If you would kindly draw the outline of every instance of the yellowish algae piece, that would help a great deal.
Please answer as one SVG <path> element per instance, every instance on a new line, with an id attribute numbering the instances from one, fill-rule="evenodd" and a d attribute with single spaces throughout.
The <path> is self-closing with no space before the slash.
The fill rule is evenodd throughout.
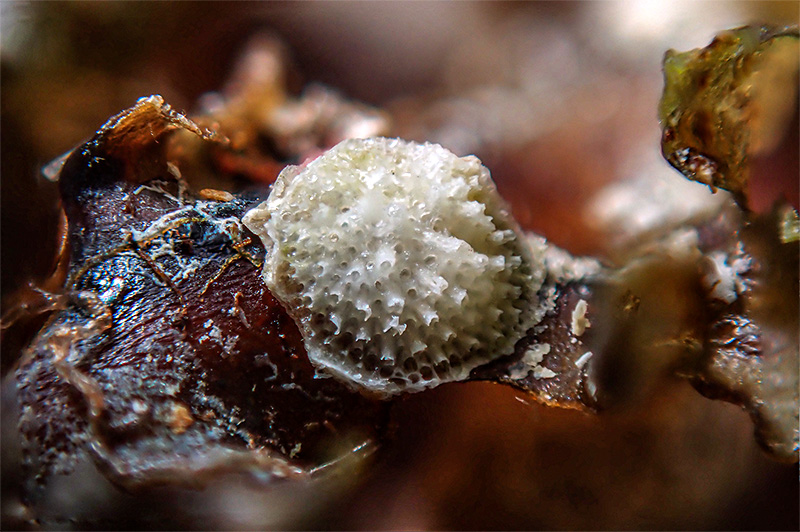
<path id="1" fill-rule="evenodd" d="M 544 315 L 537 293 L 545 277 L 543 248 L 531 246 L 497 191 L 487 168 L 474 156 L 458 157 L 439 145 L 384 138 L 346 140 L 304 166 L 287 167 L 279 176 L 268 200 L 245 214 L 244 224 L 263 240 L 266 250 L 263 278 L 274 295 L 284 304 L 299 325 L 310 360 L 317 368 L 357 388 L 383 396 L 433 387 L 441 383 L 465 379 L 473 368 L 513 352 L 514 346 Z"/>
<path id="2" fill-rule="evenodd" d="M 659 118 L 662 129 L 662 152 L 666 160 L 687 178 L 708 185 L 713 190 L 720 188 L 731 191 L 741 204 L 745 200 L 749 175 L 748 157 L 764 147 L 776 144 L 781 137 L 780 131 L 788 125 L 797 93 L 798 51 L 800 32 L 796 25 L 786 27 L 748 26 L 720 32 L 707 47 L 683 52 L 667 51 L 663 60 L 664 89 L 659 106 Z"/>

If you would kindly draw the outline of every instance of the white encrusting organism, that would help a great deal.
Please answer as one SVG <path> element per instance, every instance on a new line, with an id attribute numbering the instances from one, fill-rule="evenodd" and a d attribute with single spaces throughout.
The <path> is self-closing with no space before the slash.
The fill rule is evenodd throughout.
<path id="1" fill-rule="evenodd" d="M 531 246 L 496 190 L 488 170 L 473 156 L 460 158 L 439 145 L 382 138 L 346 140 L 304 166 L 289 167 L 281 173 L 268 200 L 244 215 L 243 223 L 263 240 L 266 250 L 263 278 L 300 326 L 309 357 L 317 368 L 355 386 L 384 396 L 428 388 L 444 382 L 464 379 L 473 368 L 514 351 L 514 344 L 543 317 L 537 294 L 545 276 L 543 248 Z"/>

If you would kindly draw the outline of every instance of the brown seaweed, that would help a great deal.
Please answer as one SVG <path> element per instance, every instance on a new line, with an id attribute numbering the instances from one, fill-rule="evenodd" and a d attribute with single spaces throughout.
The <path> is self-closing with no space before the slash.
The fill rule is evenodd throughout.
<path id="1" fill-rule="evenodd" d="M 166 482 L 177 485 L 203 485 L 220 471 L 250 471 L 275 478 L 307 476 L 347 451 L 375 440 L 384 425 L 384 405 L 350 391 L 337 381 L 319 376 L 307 359 L 295 325 L 261 282 L 259 269 L 264 250 L 239 222 L 242 212 L 261 198 L 257 196 L 222 202 L 192 196 L 165 156 L 169 131 L 179 128 L 212 138 L 157 97 L 150 97 L 108 121 L 89 142 L 75 150 L 62 167 L 59 183 L 68 223 L 69 270 L 60 305 L 25 355 L 16 375 L 27 466 L 41 483 L 52 473 L 68 473 L 84 456 L 90 456 L 111 481 L 130 489 Z"/>

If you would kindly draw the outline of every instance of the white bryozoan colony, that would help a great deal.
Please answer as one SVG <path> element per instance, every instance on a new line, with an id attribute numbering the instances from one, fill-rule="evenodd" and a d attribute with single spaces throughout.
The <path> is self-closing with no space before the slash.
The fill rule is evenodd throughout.
<path id="1" fill-rule="evenodd" d="M 355 387 L 384 396 L 425 389 L 444 382 L 464 379 L 472 368 L 513 352 L 514 346 L 539 319 L 537 294 L 545 274 L 540 249 L 534 252 L 496 190 L 488 170 L 473 156 L 460 158 L 438 145 L 409 142 L 398 139 L 373 138 L 346 140 L 306 165 L 289 167 L 280 174 L 268 200 L 248 212 L 242 221 L 265 242 L 266 254 L 263 276 L 270 290 L 285 305 L 301 329 L 308 355 L 317 368 Z"/>

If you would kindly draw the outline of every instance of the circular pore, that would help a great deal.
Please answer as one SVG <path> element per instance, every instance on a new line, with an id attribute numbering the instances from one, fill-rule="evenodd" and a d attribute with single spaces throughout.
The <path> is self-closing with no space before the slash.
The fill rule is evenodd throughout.
<path id="1" fill-rule="evenodd" d="M 460 158 L 440 146 L 383 138 L 346 140 L 303 167 L 289 167 L 281 173 L 268 200 L 246 214 L 244 224 L 262 238 L 267 249 L 263 279 L 299 323 L 310 360 L 319 368 L 351 384 L 382 395 L 421 390 L 443 382 L 464 379 L 472 368 L 512 352 L 515 344 L 535 323 L 536 294 L 544 275 L 541 257 L 535 258 L 491 180 L 487 169 L 474 156 Z"/>

